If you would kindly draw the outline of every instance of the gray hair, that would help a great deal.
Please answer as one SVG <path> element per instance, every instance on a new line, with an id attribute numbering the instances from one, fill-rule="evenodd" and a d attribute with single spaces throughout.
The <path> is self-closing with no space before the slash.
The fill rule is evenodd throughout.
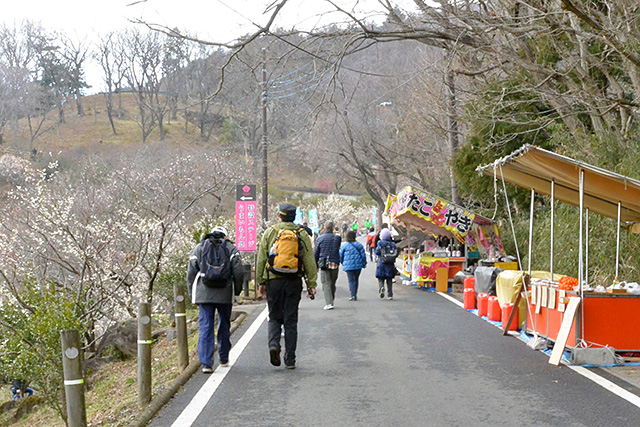
<path id="1" fill-rule="evenodd" d="M 329 220 L 328 220 L 324 223 L 324 227 L 326 230 L 333 231 L 334 229 L 334 225 L 333 221 Z"/>

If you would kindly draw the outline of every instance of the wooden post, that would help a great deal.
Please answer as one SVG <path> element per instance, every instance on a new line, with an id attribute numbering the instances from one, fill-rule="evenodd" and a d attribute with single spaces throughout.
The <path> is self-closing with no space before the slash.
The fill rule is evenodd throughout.
<path id="1" fill-rule="evenodd" d="M 243 264 L 243 269 L 244 274 L 243 283 L 244 297 L 248 299 L 249 297 L 249 281 L 250 283 L 252 276 L 252 268 L 251 264 Z"/>
<path id="2" fill-rule="evenodd" d="M 183 370 L 189 365 L 187 332 L 186 321 L 185 296 L 185 287 L 180 285 L 174 285 L 173 289 L 174 293 L 176 332 L 176 338 L 178 350 L 178 364 L 180 369 Z"/>
<path id="3" fill-rule="evenodd" d="M 65 330 L 60 332 L 61 336 L 64 386 L 68 419 L 68 425 L 71 427 L 86 427 L 87 424 L 84 391 L 84 380 L 82 374 L 82 352 L 80 342 L 80 336 L 78 330 Z"/>
<path id="4" fill-rule="evenodd" d="M 140 406 L 145 406 L 151 401 L 151 348 L 152 343 L 151 334 L 151 305 L 148 303 L 140 303 L 138 310 L 138 402 Z"/>

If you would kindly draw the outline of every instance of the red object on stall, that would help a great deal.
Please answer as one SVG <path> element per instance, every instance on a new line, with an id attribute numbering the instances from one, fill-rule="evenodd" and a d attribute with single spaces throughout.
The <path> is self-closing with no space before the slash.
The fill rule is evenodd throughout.
<path id="1" fill-rule="evenodd" d="M 490 296 L 488 299 L 488 316 L 489 320 L 494 321 L 501 321 L 501 308 L 497 296 Z"/>
<path id="2" fill-rule="evenodd" d="M 482 293 L 477 296 L 477 302 L 478 314 L 480 317 L 487 316 L 488 303 L 488 299 L 489 295 L 486 293 Z"/>
<path id="3" fill-rule="evenodd" d="M 502 307 L 502 328 L 506 330 L 507 323 L 512 312 L 514 308 L 514 303 L 505 303 Z M 518 315 L 516 315 L 508 329 L 510 331 L 516 331 L 518 327 L 519 321 Z"/>
<path id="4" fill-rule="evenodd" d="M 475 277 L 473 276 L 469 276 L 464 279 L 464 289 L 470 288 L 474 290 L 475 292 Z"/>
<path id="5" fill-rule="evenodd" d="M 464 305 L 464 309 L 467 310 L 472 310 L 476 308 L 476 303 L 475 290 L 472 288 L 465 288 L 464 291 L 463 297 Z"/>

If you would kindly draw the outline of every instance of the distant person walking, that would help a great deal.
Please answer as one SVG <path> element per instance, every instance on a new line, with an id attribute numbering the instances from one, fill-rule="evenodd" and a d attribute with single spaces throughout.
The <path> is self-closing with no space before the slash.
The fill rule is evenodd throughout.
<path id="1" fill-rule="evenodd" d="M 316 239 L 314 253 L 315 260 L 320 270 L 320 278 L 322 283 L 325 302 L 324 310 L 330 310 L 334 308 L 334 304 L 336 288 L 336 282 L 338 277 L 340 258 L 339 252 L 342 238 L 338 235 L 334 234 L 334 223 L 330 220 L 325 222 L 324 227 L 324 232 Z"/>
<path id="2" fill-rule="evenodd" d="M 376 244 L 375 240 L 376 236 L 375 229 L 371 226 L 368 231 L 370 231 L 369 232 L 366 239 L 366 245 L 368 249 L 370 257 L 370 261 L 373 262 L 374 260 L 375 250 Z"/>
<path id="3" fill-rule="evenodd" d="M 303 289 L 302 278 L 306 276 L 307 295 L 311 298 L 316 294 L 317 271 L 313 256 L 311 241 L 308 234 L 293 222 L 296 214 L 296 206 L 290 203 L 281 203 L 278 209 L 281 222 L 265 230 L 258 248 L 256 275 L 260 293 L 267 301 L 269 313 L 268 330 L 268 340 L 270 363 L 275 366 L 281 366 L 281 335 L 284 326 L 284 341 L 285 347 L 284 362 L 286 369 L 295 369 L 298 331 L 298 311 Z"/>
<path id="4" fill-rule="evenodd" d="M 381 238 L 377 245 L 375 252 L 378 259 L 376 269 L 376 277 L 378 280 L 380 298 L 385 298 L 385 285 L 386 283 L 387 295 L 387 300 L 393 300 L 393 287 L 392 289 L 393 279 L 396 274 L 395 261 L 397 254 L 397 249 L 395 244 L 391 239 L 391 232 L 387 229 L 383 229 L 380 233 Z"/>
<path id="5" fill-rule="evenodd" d="M 362 269 L 367 267 L 366 254 L 363 245 L 356 241 L 356 234 L 353 230 L 347 231 L 346 241 L 342 246 L 339 253 L 342 266 L 347 275 L 349 285 L 350 295 L 349 301 L 356 301 L 359 284 L 359 277 Z"/>
<path id="6" fill-rule="evenodd" d="M 227 233 L 225 227 L 215 226 L 211 233 L 204 236 L 203 240 L 196 245 L 190 258 L 187 271 L 187 281 L 190 295 L 193 303 L 199 305 L 199 325 L 198 354 L 203 373 L 213 373 L 213 355 L 215 348 L 215 312 L 218 311 L 218 329 L 217 333 L 218 351 L 221 366 L 228 366 L 229 354 L 231 346 L 230 335 L 231 315 L 234 296 L 238 296 L 242 289 L 244 272 L 239 251 L 233 243 L 226 239 Z"/>
<path id="7" fill-rule="evenodd" d="M 357 217 L 352 224 L 351 229 L 356 232 L 356 236 L 359 235 L 359 225 Z"/>

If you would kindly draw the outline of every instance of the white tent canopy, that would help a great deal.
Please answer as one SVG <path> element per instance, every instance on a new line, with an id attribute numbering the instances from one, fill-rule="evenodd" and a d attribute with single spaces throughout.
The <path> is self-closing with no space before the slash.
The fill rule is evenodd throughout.
<path id="1" fill-rule="evenodd" d="M 616 219 L 618 215 L 618 204 L 620 204 L 620 221 L 628 223 L 640 222 L 640 181 L 621 175 L 530 145 L 525 145 L 509 155 L 496 160 L 493 163 L 477 167 L 476 171 L 483 174 L 502 178 L 506 181 L 540 194 L 551 195 L 551 183 L 555 182 L 555 199 L 580 207 L 580 171 L 584 171 L 584 207 L 601 215 Z"/>

